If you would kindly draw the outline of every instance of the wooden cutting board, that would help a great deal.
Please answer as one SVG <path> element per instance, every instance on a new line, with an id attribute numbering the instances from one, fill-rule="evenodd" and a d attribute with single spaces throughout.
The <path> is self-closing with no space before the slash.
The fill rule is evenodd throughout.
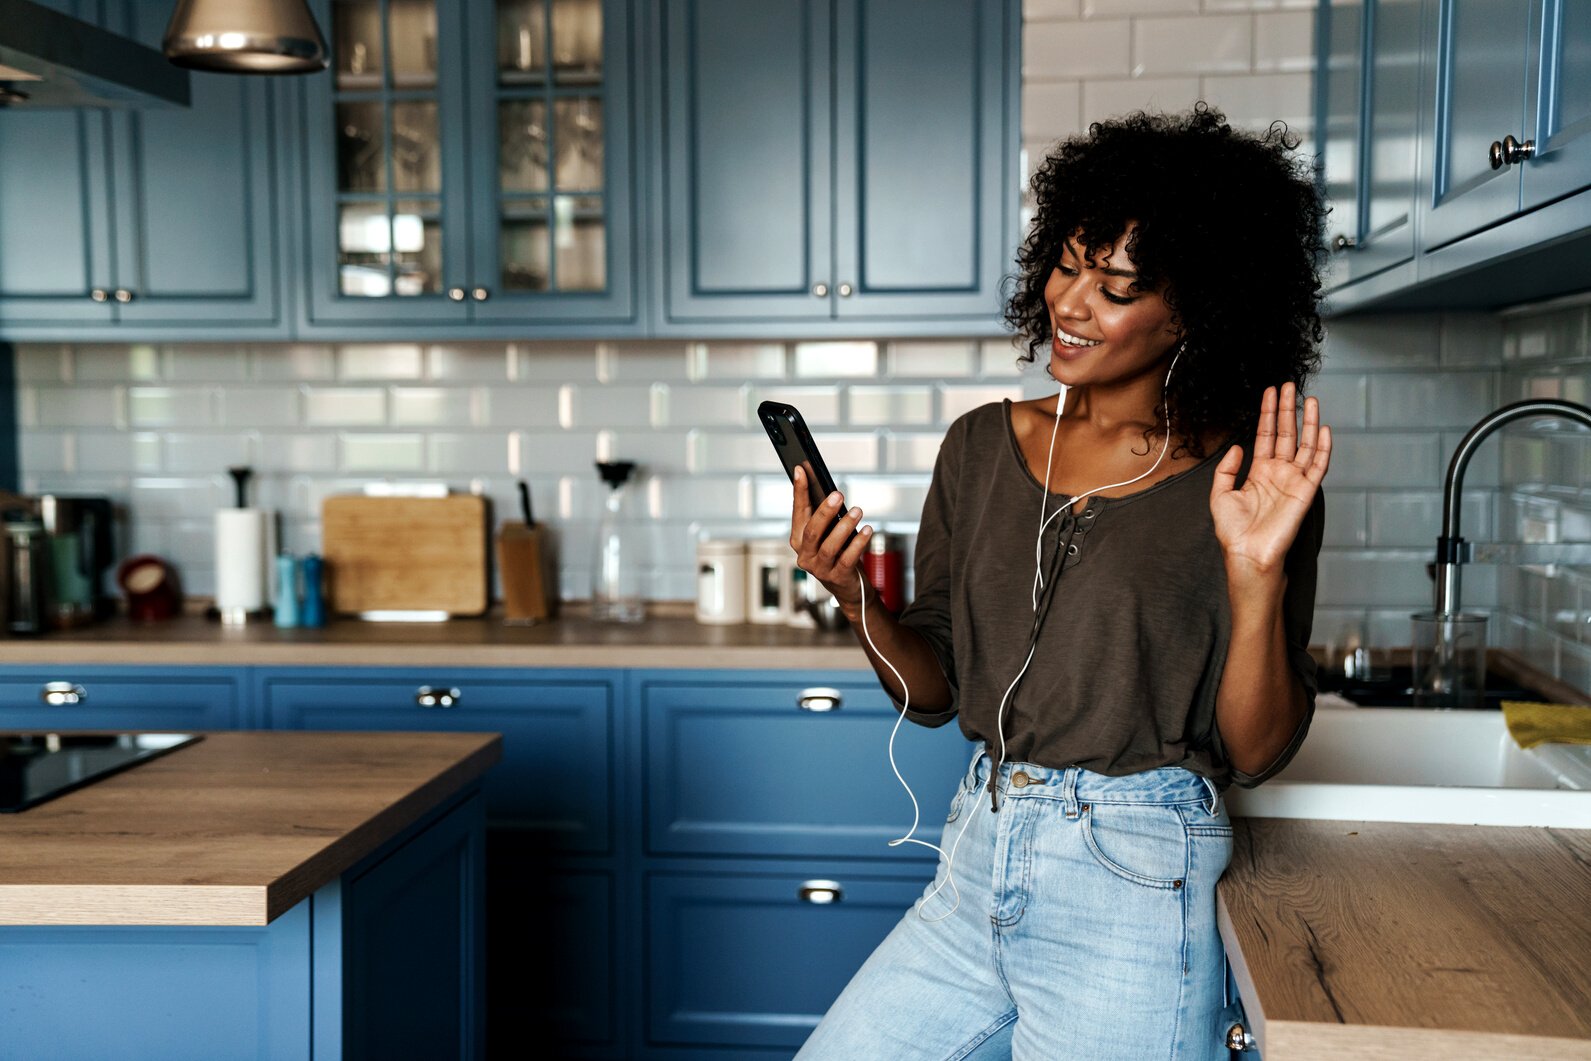
<path id="1" fill-rule="evenodd" d="M 326 497 L 322 506 L 323 551 L 328 568 L 330 608 L 336 613 L 347 614 L 375 611 L 441 611 L 460 616 L 481 615 L 490 603 L 488 559 L 488 503 L 485 497 L 462 494 L 439 498 L 339 496 Z"/>

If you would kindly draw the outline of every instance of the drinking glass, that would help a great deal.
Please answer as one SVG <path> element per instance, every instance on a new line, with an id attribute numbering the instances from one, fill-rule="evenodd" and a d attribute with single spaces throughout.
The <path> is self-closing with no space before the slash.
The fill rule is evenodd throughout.
<path id="1" fill-rule="evenodd" d="M 1472 709 L 1485 707 L 1487 616 L 1481 613 L 1457 613 L 1453 614 L 1415 613 L 1412 617 L 1413 706 L 1443 709 Z"/>

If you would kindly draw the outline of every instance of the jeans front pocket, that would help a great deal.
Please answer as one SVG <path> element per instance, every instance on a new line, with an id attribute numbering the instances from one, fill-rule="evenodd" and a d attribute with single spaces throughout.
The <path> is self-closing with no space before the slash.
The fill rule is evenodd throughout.
<path id="1" fill-rule="evenodd" d="M 1149 888 L 1174 889 L 1183 885 L 1187 870 L 1189 841 L 1183 818 L 1175 804 L 1096 803 L 1087 804 L 1081 820 L 1082 835 L 1092 857 L 1101 867 L 1126 880 Z"/>

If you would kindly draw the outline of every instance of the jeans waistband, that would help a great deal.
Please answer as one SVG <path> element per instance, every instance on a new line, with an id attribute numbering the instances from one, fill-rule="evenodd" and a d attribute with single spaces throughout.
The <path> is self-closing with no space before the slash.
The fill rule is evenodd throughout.
<path id="1" fill-rule="evenodd" d="M 1202 803 L 1209 814 L 1217 815 L 1220 805 L 1220 791 L 1211 779 L 1178 766 L 1161 767 L 1127 775 L 1104 775 L 1076 766 L 1055 768 L 1020 762 L 1007 762 L 1000 766 L 996 787 L 1001 799 L 1034 797 L 1064 800 L 1070 809 L 1079 802 L 1153 804 Z M 987 788 L 993 761 L 985 746 L 981 745 L 974 752 L 966 777 L 980 789 Z"/>

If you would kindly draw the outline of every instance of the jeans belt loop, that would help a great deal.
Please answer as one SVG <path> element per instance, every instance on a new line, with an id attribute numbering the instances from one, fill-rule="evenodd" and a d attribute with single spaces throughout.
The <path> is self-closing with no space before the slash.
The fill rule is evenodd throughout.
<path id="1" fill-rule="evenodd" d="M 1066 817 L 1070 820 L 1074 820 L 1079 817 L 1079 802 L 1077 796 L 1077 784 L 1079 776 L 1079 768 L 1075 766 L 1069 766 L 1064 769 L 1062 788 L 1063 805 Z"/>

